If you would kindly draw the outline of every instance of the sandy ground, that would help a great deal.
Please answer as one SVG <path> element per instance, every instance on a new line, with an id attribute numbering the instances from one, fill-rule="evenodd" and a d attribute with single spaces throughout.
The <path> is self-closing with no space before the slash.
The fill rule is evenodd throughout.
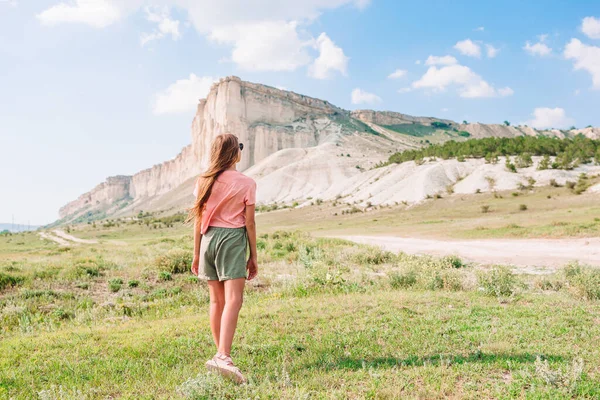
<path id="1" fill-rule="evenodd" d="M 94 240 L 87 240 L 78 238 L 66 233 L 62 230 L 56 229 L 52 231 L 53 234 L 63 239 L 65 239 L 69 241 L 77 243 L 90 244 L 97 244 L 98 242 Z"/>
<path id="2" fill-rule="evenodd" d="M 97 244 L 98 242 L 94 240 L 87 240 L 78 238 L 66 233 L 62 230 L 57 229 L 50 232 L 40 232 L 39 234 L 42 239 L 53 241 L 61 246 L 71 246 L 78 243 L 87 244 Z"/>
<path id="3" fill-rule="evenodd" d="M 40 232 L 39 234 L 42 239 L 53 241 L 57 243 L 58 245 L 63 246 L 69 246 L 71 243 L 66 240 L 59 237 L 53 235 L 47 232 Z"/>
<path id="4" fill-rule="evenodd" d="M 378 246 L 390 251 L 397 252 L 401 251 L 410 254 L 425 254 L 439 256 L 456 255 L 467 261 L 473 262 L 484 265 L 492 265 L 496 264 L 513 265 L 523 272 L 532 273 L 550 273 L 570 262 L 575 260 L 581 263 L 600 267 L 600 238 L 578 239 L 506 239 L 472 240 L 440 240 L 408 238 L 389 236 L 337 236 L 340 238 L 349 240 L 359 243 Z"/>

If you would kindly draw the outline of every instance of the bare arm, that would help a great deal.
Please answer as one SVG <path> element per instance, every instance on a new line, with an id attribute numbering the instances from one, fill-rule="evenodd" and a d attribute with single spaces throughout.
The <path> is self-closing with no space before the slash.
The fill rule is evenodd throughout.
<path id="1" fill-rule="evenodd" d="M 246 228 L 248 236 L 249 245 L 250 249 L 250 256 L 247 264 L 248 274 L 248 280 L 252 280 L 256 276 L 258 272 L 257 256 L 256 237 L 255 209 L 255 208 L 255 205 L 246 205 Z"/>
<path id="2" fill-rule="evenodd" d="M 194 275 L 198 275 L 200 247 L 202 238 L 201 229 L 201 221 L 198 217 L 194 222 L 194 245 L 193 256 L 192 271 Z"/>

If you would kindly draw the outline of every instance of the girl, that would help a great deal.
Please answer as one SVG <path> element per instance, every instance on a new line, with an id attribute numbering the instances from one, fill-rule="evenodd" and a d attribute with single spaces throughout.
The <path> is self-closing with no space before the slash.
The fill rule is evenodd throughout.
<path id="1" fill-rule="evenodd" d="M 199 177 L 194 193 L 196 197 L 195 205 L 190 209 L 190 219 L 194 219 L 194 253 L 192 272 L 199 277 L 207 280 L 210 294 L 210 325 L 217 352 L 213 358 L 206 363 L 207 368 L 232 378 L 239 383 L 244 383 L 246 379 L 232 361 L 230 354 L 232 343 L 243 298 L 243 292 L 246 279 L 251 280 L 256 277 L 258 269 L 257 264 L 255 216 L 255 201 L 256 183 L 250 178 L 236 171 L 235 166 L 241 159 L 242 143 L 238 143 L 237 137 L 231 134 L 222 134 L 214 138 L 211 149 L 210 164 L 207 171 Z M 250 249 L 250 257 L 246 260 L 248 244 Z"/>

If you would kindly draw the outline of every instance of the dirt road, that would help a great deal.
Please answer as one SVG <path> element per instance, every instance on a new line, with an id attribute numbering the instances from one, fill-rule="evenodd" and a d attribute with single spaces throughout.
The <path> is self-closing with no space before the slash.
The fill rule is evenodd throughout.
<path id="1" fill-rule="evenodd" d="M 52 231 L 53 234 L 59 237 L 75 243 L 92 244 L 97 244 L 98 242 L 94 240 L 90 240 L 82 239 L 75 237 L 63 231 L 63 230 L 56 229 Z"/>
<path id="2" fill-rule="evenodd" d="M 443 240 L 421 239 L 386 236 L 336 236 L 338 237 L 360 243 L 378 246 L 390 251 L 397 252 L 401 251 L 410 254 L 426 254 L 439 256 L 456 255 L 465 260 L 485 265 L 501 264 L 512 265 L 531 273 L 539 273 L 550 272 L 572 261 L 576 260 L 583 264 L 587 264 L 600 267 L 600 238 L 578 239 L 512 239 L 466 240 Z"/>
<path id="3" fill-rule="evenodd" d="M 70 246 L 75 245 L 79 243 L 84 244 L 97 244 L 98 242 L 94 240 L 90 240 L 82 239 L 75 237 L 59 229 L 52 230 L 54 231 L 39 232 L 40 238 L 48 240 L 53 241 L 61 246 Z"/>

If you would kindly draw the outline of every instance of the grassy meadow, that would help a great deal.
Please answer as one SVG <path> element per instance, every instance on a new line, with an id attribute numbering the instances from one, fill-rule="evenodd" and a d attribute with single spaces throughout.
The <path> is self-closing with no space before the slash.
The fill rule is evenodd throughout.
<path id="1" fill-rule="evenodd" d="M 314 199 L 313 206 L 293 209 L 281 209 L 264 213 L 260 220 L 267 231 L 278 229 L 297 230 L 308 230 L 319 236 L 351 235 L 355 234 L 384 235 L 446 239 L 519 238 L 549 238 L 594 237 L 600 236 L 600 204 L 597 194 L 577 194 L 570 188 L 546 186 L 488 193 L 466 194 L 444 194 L 416 205 L 374 206 L 366 209 L 354 204 L 348 204 L 342 199 L 332 202 L 324 202 Z M 588 178 L 589 185 L 600 183 L 600 177 Z"/>
<path id="2" fill-rule="evenodd" d="M 74 244 L 66 248 L 42 239 L 34 232 L 0 237 L 0 399 L 161 399 L 165 398 L 210 399 L 269 398 L 275 399 L 466 398 L 600 398 L 600 272 L 581 265 L 569 265 L 557 274 L 539 277 L 513 274 L 507 267 L 477 268 L 455 257 L 439 258 L 394 254 L 340 240 L 323 238 L 295 230 L 278 230 L 271 219 L 284 215 L 330 213 L 336 206 L 323 204 L 300 210 L 271 212 L 259 216 L 259 278 L 248 285 L 232 357 L 249 378 L 249 385 L 237 386 L 205 371 L 204 362 L 215 354 L 208 323 L 208 293 L 205 285 L 188 272 L 191 259 L 191 228 L 179 222 L 162 224 L 116 221 L 71 227 L 70 232 L 76 237 L 97 240 L 98 244 Z M 596 215 L 594 207 L 584 207 L 586 197 L 563 194 L 572 216 Z M 358 227 L 395 210 L 384 209 L 344 217 L 344 223 Z M 522 195 L 532 204 L 544 204 L 544 192 Z M 479 201 L 492 201 L 482 195 L 468 205 L 476 211 Z M 305 217 L 305 224 L 336 224 L 335 219 L 316 223 Z M 440 206 L 451 199 L 439 199 L 431 203 Z M 467 224 L 458 230 L 467 236 Z M 450 213 L 448 221 L 460 218 Z M 407 215 L 401 207 L 396 215 Z"/>

